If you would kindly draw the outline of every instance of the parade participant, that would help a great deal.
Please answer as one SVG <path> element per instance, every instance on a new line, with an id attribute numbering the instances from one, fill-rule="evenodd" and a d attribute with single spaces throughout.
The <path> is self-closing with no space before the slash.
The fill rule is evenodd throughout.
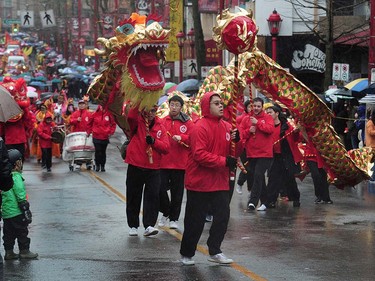
<path id="1" fill-rule="evenodd" d="M 269 172 L 269 177 L 267 187 L 267 199 L 266 204 L 258 208 L 259 211 L 263 211 L 267 208 L 275 208 L 278 196 L 281 188 L 285 191 L 290 201 L 293 201 L 293 207 L 300 207 L 300 194 L 296 180 L 295 175 L 300 172 L 300 168 L 299 163 L 304 159 L 298 148 L 298 143 L 300 139 L 299 132 L 288 122 L 286 117 L 282 112 L 280 107 L 276 105 L 266 108 L 266 112 L 273 117 L 275 129 L 273 135 L 274 143 L 273 147 L 274 157 Z"/>
<path id="2" fill-rule="evenodd" d="M 84 100 L 79 100 L 78 105 L 78 110 L 71 114 L 70 121 L 70 125 L 72 125 L 72 132 L 86 132 L 87 130 L 87 125 L 89 121 L 92 113 L 87 110 L 87 106 Z"/>
<path id="3" fill-rule="evenodd" d="M 242 121 L 251 111 L 251 105 L 250 100 L 246 100 L 244 104 L 244 113 L 237 117 L 237 126 L 239 127 Z M 243 171 L 241 171 L 238 177 L 237 183 L 236 190 L 238 194 L 242 194 L 242 188 L 244 183 L 246 182 L 247 176 Z M 245 167 L 248 165 L 245 165 L 245 164 L 247 160 L 246 155 L 246 151 L 244 150 L 241 154 L 240 158 Z"/>
<path id="4" fill-rule="evenodd" d="M 67 107 L 67 101 L 64 90 L 63 92 L 58 95 L 58 99 L 56 104 L 55 102 L 53 105 L 54 121 L 56 124 L 57 125 L 62 125 L 64 124 L 64 120 L 62 116 L 63 116 L 63 112 L 65 112 Z"/>
<path id="5" fill-rule="evenodd" d="M 375 149 L 375 111 L 374 109 L 371 113 L 370 120 L 367 121 L 365 128 L 365 143 L 366 147 L 372 147 L 372 149 Z M 375 181 L 375 172 L 374 170 L 375 164 L 372 168 L 373 173 L 371 176 L 371 180 L 374 181 Z"/>
<path id="6" fill-rule="evenodd" d="M 86 132 L 88 128 L 88 123 L 90 119 L 92 114 L 87 108 L 87 106 L 84 100 L 79 100 L 78 105 L 78 110 L 71 114 L 70 119 L 70 124 L 72 128 L 72 132 Z M 91 161 L 86 161 L 86 166 L 87 170 L 91 170 L 92 166 L 91 165 Z M 80 169 L 82 164 L 78 162 L 76 166 L 77 169 Z"/>
<path id="7" fill-rule="evenodd" d="M 162 156 L 160 167 L 161 167 L 160 207 L 159 209 L 163 215 L 158 225 L 161 226 L 165 226 L 169 222 L 169 228 L 174 229 L 179 228 L 177 223 L 180 215 L 184 191 L 184 182 L 185 172 L 189 151 L 190 141 L 189 137 L 193 124 L 188 115 L 180 111 L 184 103 L 183 99 L 179 95 L 174 95 L 169 100 L 169 115 L 162 120 L 165 127 L 170 138 L 170 146 L 169 153 Z M 168 190 L 170 190 L 170 199 L 168 195 Z"/>
<path id="8" fill-rule="evenodd" d="M 128 146 L 125 161 L 128 165 L 126 181 L 126 193 L 127 203 L 126 210 L 128 226 L 130 227 L 129 236 L 138 236 L 139 217 L 143 193 L 143 225 L 145 229 L 144 236 L 150 236 L 155 235 L 159 232 L 155 227 L 159 211 L 160 172 L 160 165 L 161 155 L 169 152 L 169 141 L 166 130 L 160 119 L 156 116 L 157 106 L 148 111 L 144 110 L 138 113 L 138 108 L 134 108 L 129 111 L 128 120 L 132 133 L 130 142 Z"/>
<path id="9" fill-rule="evenodd" d="M 38 254 L 30 251 L 30 239 L 28 236 L 28 224 L 31 223 L 32 216 L 29 208 L 29 204 L 26 198 L 26 192 L 24 182 L 22 175 L 23 162 L 22 161 L 22 155 L 17 149 L 12 149 L 8 151 L 10 161 L 13 167 L 12 175 L 14 183 L 12 188 L 9 191 L 1 192 L 2 200 L 2 216 L 4 225 L 3 226 L 3 243 L 5 251 L 4 259 L 6 260 L 19 259 L 33 259 L 38 257 Z M 14 253 L 14 247 L 16 238 L 18 243 L 19 254 Z"/>
<path id="10" fill-rule="evenodd" d="M 113 115 L 105 109 L 102 106 L 98 105 L 97 109 L 90 117 L 87 128 L 87 133 L 89 136 L 92 132 L 94 147 L 95 145 L 95 170 L 98 171 L 105 172 L 106 156 L 106 150 L 109 142 L 109 138 L 113 135 L 116 129 L 116 124 Z"/>
<path id="11" fill-rule="evenodd" d="M 7 149 L 17 149 L 22 155 L 24 160 L 28 140 L 32 133 L 33 125 L 33 119 L 28 108 L 30 104 L 29 100 L 27 97 L 27 89 L 26 82 L 22 78 L 14 80 L 10 77 L 4 77 L 3 82 L 0 83 L 0 85 L 6 88 L 21 108 L 23 110 L 22 113 L 15 117 L 0 125 L 0 135 L 3 136 Z"/>
<path id="12" fill-rule="evenodd" d="M 191 265 L 195 264 L 192 258 L 195 254 L 198 243 L 204 228 L 206 215 L 208 211 L 208 206 L 211 206 L 213 218 L 207 242 L 210 257 L 208 261 L 224 264 L 229 264 L 234 261 L 226 257 L 221 250 L 221 245 L 227 229 L 230 213 L 229 207 L 231 195 L 229 180 L 230 171 L 235 169 L 237 161 L 235 157 L 230 156 L 231 138 L 238 142 L 237 149 L 238 156 L 244 147 L 239 143 L 240 137 L 238 131 L 231 131 L 231 125 L 223 120 L 223 104 L 219 95 L 214 92 L 206 92 L 201 100 L 201 108 L 203 117 L 197 121 L 190 135 L 191 143 L 191 149 L 186 170 L 185 185 L 187 192 L 187 199 L 184 223 L 184 231 L 180 247 L 181 261 L 183 265 Z"/>
<path id="13" fill-rule="evenodd" d="M 316 199 L 314 203 L 319 204 L 323 203 L 326 204 L 331 204 L 334 202 L 330 198 L 329 188 L 329 184 L 327 178 L 327 173 L 324 168 L 324 162 L 322 158 L 311 142 L 307 142 L 304 149 L 304 159 L 311 173 L 312 181 L 313 179 L 314 188 Z"/>
<path id="14" fill-rule="evenodd" d="M 252 111 L 248 117 L 247 115 L 241 123 L 240 128 L 242 133 L 248 161 L 247 185 L 251 190 L 250 197 L 248 203 L 248 210 L 255 210 L 260 199 L 262 203 L 265 203 L 267 195 L 266 194 L 265 173 L 271 164 L 273 156 L 273 143 L 272 134 L 274 130 L 274 123 L 272 117 L 263 110 L 264 100 L 256 96 L 253 101 Z"/>
<path id="15" fill-rule="evenodd" d="M 62 117 L 63 117 L 65 128 L 66 134 L 69 134 L 71 131 L 70 118 L 72 114 L 72 113 L 76 111 L 76 108 L 74 106 L 73 100 L 68 100 L 68 103 L 66 111 L 64 112 L 63 113 Z"/>
<path id="16" fill-rule="evenodd" d="M 41 149 L 42 155 L 42 168 L 46 168 L 47 172 L 51 172 L 52 162 L 52 137 L 51 135 L 56 125 L 53 121 L 52 116 L 48 111 L 45 116 L 44 121 L 40 123 L 37 129 L 37 131 L 39 139 L 39 144 Z"/>

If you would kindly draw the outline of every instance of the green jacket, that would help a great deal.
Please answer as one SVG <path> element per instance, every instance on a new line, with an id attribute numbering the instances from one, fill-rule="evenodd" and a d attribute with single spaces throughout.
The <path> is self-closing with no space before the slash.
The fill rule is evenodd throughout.
<path id="1" fill-rule="evenodd" d="M 13 187 L 8 191 L 2 191 L 1 196 L 2 194 L 2 217 L 5 219 L 11 218 L 23 214 L 18 206 L 18 203 L 26 200 L 26 192 L 24 182 L 24 180 L 21 173 L 19 172 L 13 171 L 12 174 L 13 179 L 14 183 Z"/>

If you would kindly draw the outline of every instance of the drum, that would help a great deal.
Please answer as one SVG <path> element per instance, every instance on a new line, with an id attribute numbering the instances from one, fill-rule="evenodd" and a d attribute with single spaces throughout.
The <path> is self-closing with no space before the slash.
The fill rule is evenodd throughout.
<path id="1" fill-rule="evenodd" d="M 65 149 L 69 151 L 88 150 L 95 150 L 92 137 L 91 135 L 89 136 L 84 132 L 75 132 L 67 135 L 65 139 L 64 145 L 64 149 Z"/>
<path id="2" fill-rule="evenodd" d="M 63 131 L 54 131 L 54 133 L 53 131 L 51 135 L 52 139 L 52 142 L 57 143 L 61 143 L 61 145 L 64 141 L 65 137 L 65 135 Z"/>

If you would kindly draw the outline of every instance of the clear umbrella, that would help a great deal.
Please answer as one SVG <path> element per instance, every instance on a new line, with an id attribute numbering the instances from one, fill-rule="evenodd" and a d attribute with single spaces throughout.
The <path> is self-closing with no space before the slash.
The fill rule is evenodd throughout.
<path id="1" fill-rule="evenodd" d="M 12 118 L 13 118 L 22 113 L 22 110 L 17 103 L 13 98 L 9 92 L 4 87 L 0 86 L 0 122 L 5 122 Z"/>

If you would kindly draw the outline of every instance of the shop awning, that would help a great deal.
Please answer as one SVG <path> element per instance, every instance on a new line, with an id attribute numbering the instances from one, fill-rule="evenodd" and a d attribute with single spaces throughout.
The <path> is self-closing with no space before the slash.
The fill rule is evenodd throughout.
<path id="1" fill-rule="evenodd" d="M 360 30 L 354 33 L 349 34 L 342 36 L 335 40 L 334 44 L 353 45 L 365 47 L 368 47 L 369 43 L 369 40 L 370 32 L 369 28 L 365 28 L 367 29 Z"/>

